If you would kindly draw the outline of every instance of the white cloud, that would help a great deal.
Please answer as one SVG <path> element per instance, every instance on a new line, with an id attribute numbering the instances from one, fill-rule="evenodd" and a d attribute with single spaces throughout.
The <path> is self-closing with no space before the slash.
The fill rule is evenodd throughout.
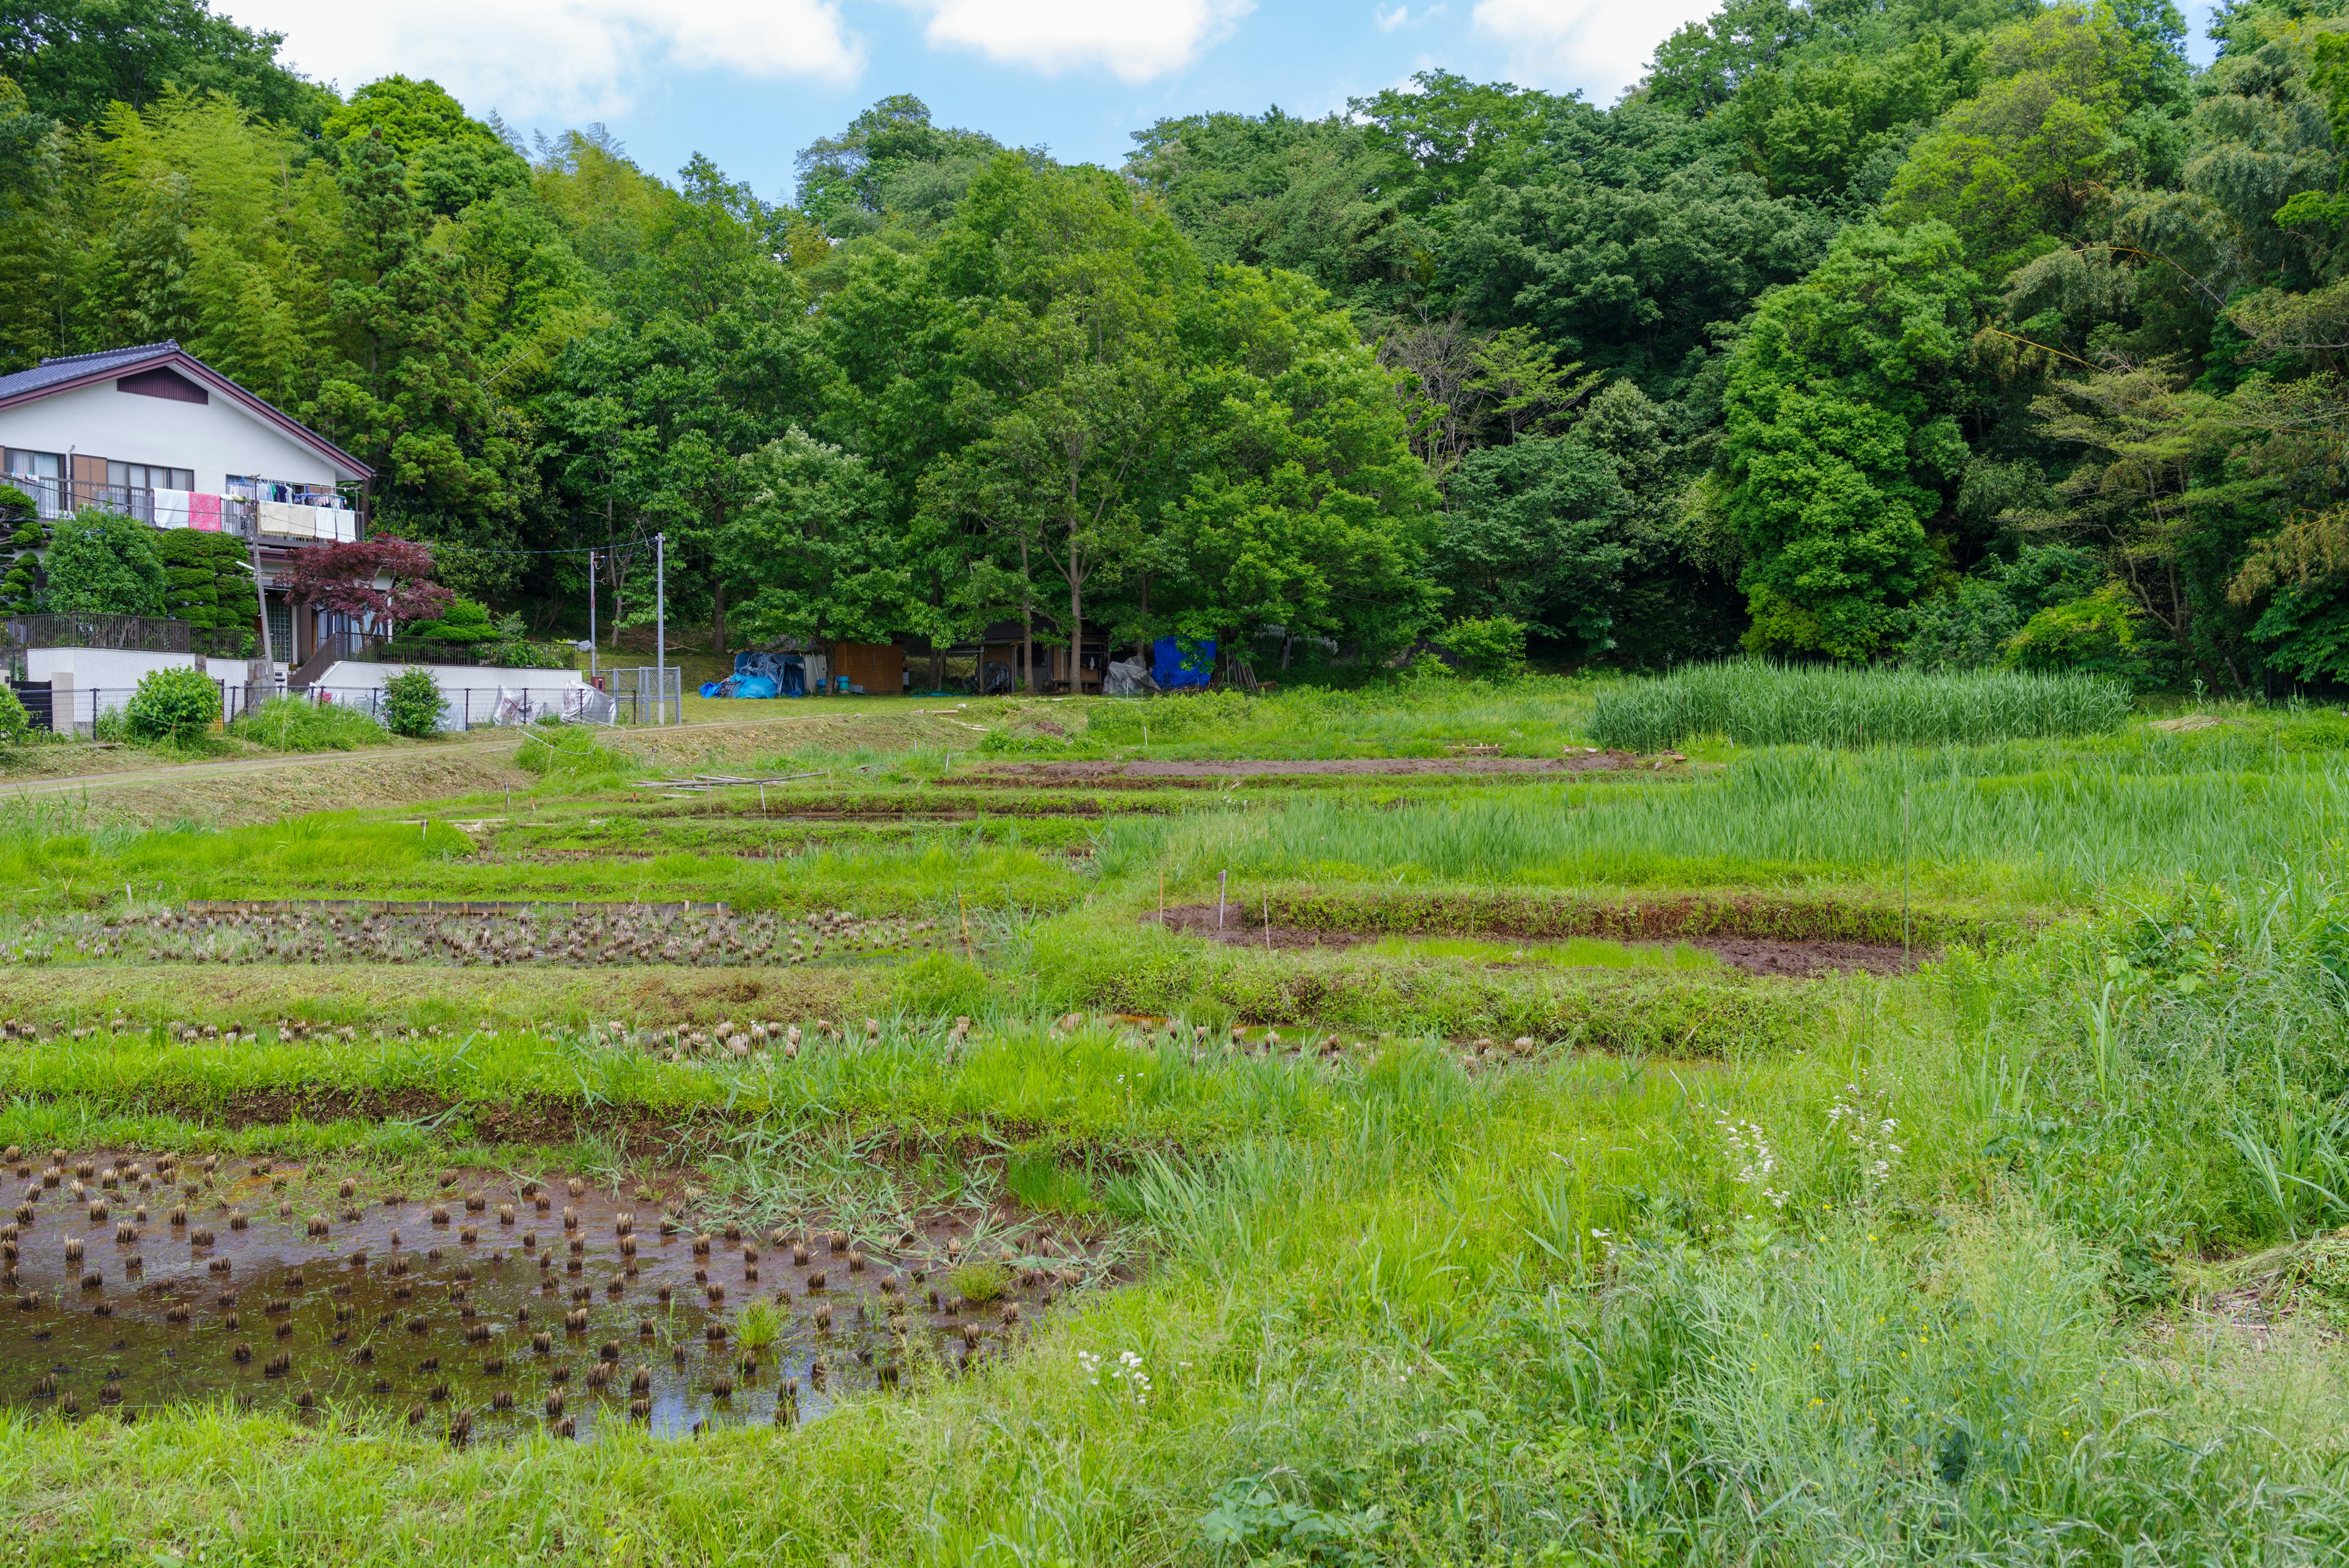
<path id="1" fill-rule="evenodd" d="M 799 77 L 852 79 L 864 67 L 862 45 L 844 26 L 835 0 L 378 0 L 373 4 L 325 5 L 316 0 L 226 0 L 222 7 L 243 26 L 280 31 L 287 36 L 281 57 L 316 77 L 337 81 L 345 91 L 394 71 L 437 80 L 478 114 L 494 108 L 512 119 L 581 119 L 623 113 L 639 80 L 662 68 L 719 68 L 754 78 Z"/>
<path id="2" fill-rule="evenodd" d="M 1609 4 L 1608 0 L 1478 0 L 1474 12 L 1475 29 L 1500 42 L 1509 52 L 1511 74 L 1523 85 L 1555 89 L 1579 88 L 1594 101 L 1607 103 L 1643 74 L 1657 45 L 1684 23 L 1703 18 L 1717 8 L 1717 0 L 1660 0 L 1654 5 Z"/>
<path id="3" fill-rule="evenodd" d="M 925 34 L 931 44 L 972 48 L 999 63 L 1027 67 L 1050 74 L 1087 67 L 1104 68 L 1127 82 L 1141 82 L 1182 67 L 1225 36 L 1255 6 L 1252 0 L 910 0 L 931 16 Z"/>
<path id="4" fill-rule="evenodd" d="M 1403 26 L 1410 20 L 1409 5 L 1398 5 L 1391 10 L 1374 7 L 1374 20 L 1381 32 L 1392 32 Z"/>

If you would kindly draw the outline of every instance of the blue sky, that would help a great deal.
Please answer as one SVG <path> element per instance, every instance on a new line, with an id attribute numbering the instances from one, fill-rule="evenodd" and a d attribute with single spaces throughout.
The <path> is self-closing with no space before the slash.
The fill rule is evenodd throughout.
<path id="1" fill-rule="evenodd" d="M 891 92 L 919 95 L 940 122 L 983 130 L 1011 144 L 1045 144 L 1062 160 L 1119 162 L 1134 131 L 1163 117 L 1212 109 L 1319 114 L 1431 67 L 1611 100 L 1638 76 L 1655 44 L 1681 23 L 1709 13 L 1717 0 L 381 0 L 336 6 L 312 0 L 214 0 L 242 24 L 284 31 L 288 60 L 346 90 L 393 70 L 436 78 L 478 115 L 494 110 L 526 133 L 602 121 L 647 170 L 669 176 L 697 150 L 771 200 L 790 196 L 795 151 Z M 2208 59 L 2204 5 L 2193 8 L 2196 57 Z"/>

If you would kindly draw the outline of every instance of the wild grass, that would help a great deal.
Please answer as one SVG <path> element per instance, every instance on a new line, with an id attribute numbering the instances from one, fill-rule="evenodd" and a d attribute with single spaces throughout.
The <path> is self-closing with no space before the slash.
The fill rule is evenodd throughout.
<path id="1" fill-rule="evenodd" d="M 1402 959 L 1448 959 L 1485 965 L 1534 965 L 1567 969 L 1694 971 L 1717 973 L 1723 966 L 1714 954 L 1682 942 L 1641 947 L 1581 937 L 1557 941 L 1505 941 L 1457 937 L 1398 937 L 1381 940 L 1366 948 L 1369 954 Z"/>
<path id="2" fill-rule="evenodd" d="M 332 704 L 318 704 L 301 697 L 283 696 L 268 699 L 258 707 L 239 714 L 227 727 L 232 735 L 280 752 L 301 753 L 350 750 L 389 743 L 389 735 L 369 713 L 357 709 Z"/>
<path id="3" fill-rule="evenodd" d="M 669 850 L 642 859 L 514 865 L 481 853 L 472 834 L 456 824 L 499 814 L 495 805 L 478 802 L 427 804 L 403 820 L 359 812 L 318 813 L 287 821 L 233 828 L 42 830 L 58 818 L 32 818 L 24 832 L 0 833 L 0 868 L 21 911 L 123 898 L 347 898 L 604 900 L 616 902 L 726 901 L 741 910 L 853 908 L 866 913 L 925 911 L 953 903 L 1062 907 L 1079 894 L 1064 862 L 1030 849 L 983 843 L 966 851 L 944 842 L 839 847 L 771 846 L 769 857 Z"/>
<path id="4" fill-rule="evenodd" d="M 1716 774 L 1666 786 L 1564 785 L 1460 792 L 1454 800 L 1385 806 L 1359 799 L 1300 796 L 1255 810 L 1104 825 L 1096 859 L 1112 874 L 1164 873 L 1189 887 L 1217 875 L 1311 880 L 1632 886 L 1762 884 L 1859 878 L 1897 890 L 1905 867 L 1913 886 L 1958 896 L 1989 893 L 2036 900 L 2081 903 L 2115 888 L 2147 889 L 2178 881 L 2263 877 L 2325 860 L 2349 824 L 2349 763 L 2340 752 L 2289 752 L 2265 737 L 2197 746 L 2159 736 L 2099 753 L 2072 754 L 2047 742 L 1927 751 L 1838 752 L 1789 747 L 1744 753 Z"/>
<path id="5" fill-rule="evenodd" d="M 903 1397 L 855 1398 L 803 1429 L 451 1448 L 378 1408 L 337 1408 L 312 1427 L 218 1408 L 82 1420 L 0 1412 L 0 1500 L 23 1560 L 1018 1563 L 2317 1562 L 2349 1554 L 2348 1413 L 2323 1341 L 2288 1299 L 2199 1298 L 2216 1259 L 2301 1242 L 2349 1222 L 2349 895 L 2333 861 L 2342 828 L 2341 721 L 2249 715 L 2239 729 L 1914 749 L 1739 749 L 1726 770 L 1682 782 L 1208 800 L 1173 816 L 1104 818 L 1091 867 L 1055 867 L 1050 900 L 1002 896 L 1031 867 L 974 840 L 918 856 L 841 856 L 818 888 L 854 908 L 998 877 L 975 956 L 930 954 L 859 994 L 796 992 L 798 1004 L 885 1022 L 880 1042 L 773 1063 L 671 1064 L 559 1028 L 223 1047 L 137 1036 L 11 1044 L 0 1056 L 0 1142 L 281 1148 L 291 1158 L 417 1159 L 535 1137 L 599 1168 L 674 1159 L 725 1216 L 839 1214 L 875 1235 L 932 1201 L 1057 1212 L 1133 1250 L 1136 1283 L 1067 1296 L 1009 1353 L 954 1378 L 916 1353 Z M 162 867 L 284 890 L 335 876 L 424 886 L 445 867 L 548 886 L 409 824 L 321 873 L 305 830 L 137 835 L 27 815 L 0 846 L 27 898 L 112 899 L 132 857 Z M 1444 911 L 1526 919 L 1552 936 L 1680 935 L 1729 913 L 1792 936 L 1898 932 L 1906 870 L 1912 914 L 1949 951 L 1917 978 L 1788 986 L 1688 971 L 1487 961 L 1518 937 L 1428 940 Z M 458 1021 L 492 986 L 518 1016 L 547 973 L 347 975 L 191 971 L 208 1007 L 378 1002 Z M 1222 869 L 1288 919 L 1364 920 L 1411 949 L 1270 953 L 1174 936 L 1143 922 L 1159 890 L 1196 902 Z M 1330 1064 L 1191 1052 L 1188 1025 L 1306 1014 L 1384 1038 Z M 1358 710 L 1410 745 L 1537 684 Z M 116 981 L 99 966 L 6 971 L 0 994 L 17 1012 Z M 1460 1034 L 1538 1035 L 1532 1060 L 1465 1071 Z M 678 1004 L 768 1013 L 781 992 L 742 997 L 647 971 Z M 1178 1016 L 1178 1037 L 1048 1018 L 1114 1006 Z M 678 856 L 670 884 L 743 898 L 722 857 Z M 1181 743 L 1247 751 L 1283 742 L 1246 716 Z M 588 859 L 578 885 L 618 888 L 637 873 Z"/>
<path id="6" fill-rule="evenodd" d="M 1839 747 L 1969 744 L 2101 732 L 2121 724 L 2131 706 L 2129 692 L 2117 683 L 2083 675 L 2045 675 L 2002 671 L 1937 672 L 1921 670 L 1779 666 L 1753 660 L 1687 667 L 1672 674 L 1602 688 L 1594 695 L 1589 731 L 1601 745 L 1638 752 L 1661 751 L 1702 736 L 1723 736 L 1742 745 L 1811 744 Z"/>
<path id="7" fill-rule="evenodd" d="M 1086 711 L 1085 738 L 1157 759 L 1442 756 L 1454 745 L 1499 745 L 1511 755 L 1557 755 L 1564 746 L 1581 741 L 1589 712 L 1591 687 L 1582 681 L 1550 676 L 1502 684 L 1458 681 L 1399 682 L 1351 692 L 1304 687 L 1256 699 L 1231 692 L 1093 702 Z"/>

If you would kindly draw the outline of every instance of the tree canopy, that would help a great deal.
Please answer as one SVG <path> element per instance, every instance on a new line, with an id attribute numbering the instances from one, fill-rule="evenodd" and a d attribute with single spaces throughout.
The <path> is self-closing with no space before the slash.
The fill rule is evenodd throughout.
<path id="1" fill-rule="evenodd" d="M 616 630 L 649 615 L 647 535 L 667 535 L 672 627 L 703 622 L 712 638 L 968 639 L 1008 620 L 1034 644 L 1272 637 L 1374 664 L 1455 622 L 1526 628 L 1539 658 L 1645 666 L 1745 647 L 1797 659 L 2096 664 L 2149 681 L 2349 683 L 2349 516 L 2340 459 L 2349 281 L 2349 20 L 2296 0 L 2237 0 L 2212 23 L 2216 63 L 2194 68 L 2169 0 L 1733 1 L 1665 40 L 1641 83 L 1612 107 L 1435 69 L 1320 118 L 1214 109 L 1148 126 L 1120 170 L 1069 165 L 889 96 L 802 151 L 795 189 L 762 197 L 700 156 L 663 176 L 595 127 L 526 146 L 428 80 L 395 74 L 339 96 L 280 64 L 276 42 L 186 0 L 109 0 L 0 18 L 0 360 L 172 337 L 377 466 L 381 526 L 430 546 L 439 576 L 471 599 L 582 631 L 588 591 Z"/>

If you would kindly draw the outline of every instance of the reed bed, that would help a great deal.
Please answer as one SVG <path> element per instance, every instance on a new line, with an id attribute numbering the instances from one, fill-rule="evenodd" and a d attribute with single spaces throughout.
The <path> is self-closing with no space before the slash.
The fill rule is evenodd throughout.
<path id="1" fill-rule="evenodd" d="M 1782 666 L 1755 661 L 1730 661 L 1689 667 L 1666 677 L 1629 682 L 1598 691 L 1588 722 L 1600 745 L 1643 753 L 1665 750 L 1699 738 L 1719 736 L 1744 745 L 1811 744 L 1834 747 L 1974 744 L 2008 740 L 2092 734 L 2116 729 L 2130 711 L 2131 695 L 2118 683 L 2088 676 L 1994 671 L 1936 672 L 1920 670 Z"/>
<path id="2" fill-rule="evenodd" d="M 2086 900 L 2105 891 L 2153 888 L 2181 878 L 2219 880 L 2272 876 L 2323 861 L 2349 829 L 2349 756 L 2271 754 L 2260 746 L 2202 748 L 2195 758 L 2167 745 L 2123 754 L 2059 757 L 2037 745 L 1913 753 L 1773 750 L 1737 759 L 1718 777 L 1650 787 L 1566 785 L 1464 793 L 1457 800 L 1387 806 L 1309 795 L 1260 811 L 1160 822 L 1120 822 L 1103 829 L 1098 858 L 1106 871 L 1162 865 L 1171 882 L 1192 887 L 1224 871 L 1251 878 L 1640 885 L 1899 877 L 1904 865 L 1919 886 L 2012 898 Z"/>

